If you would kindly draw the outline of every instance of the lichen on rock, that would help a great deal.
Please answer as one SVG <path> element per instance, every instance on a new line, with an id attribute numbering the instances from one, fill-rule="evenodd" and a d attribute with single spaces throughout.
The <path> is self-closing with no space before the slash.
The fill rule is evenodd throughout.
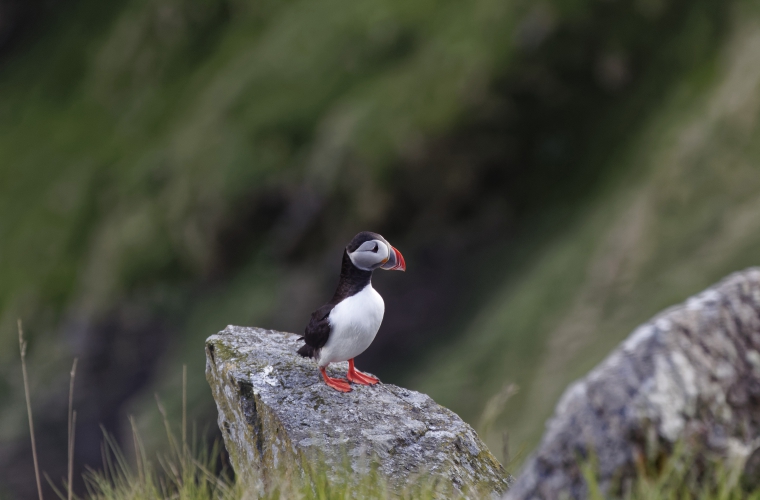
<path id="1" fill-rule="evenodd" d="M 541 442 L 505 498 L 511 500 L 522 499 L 587 498 L 588 492 L 580 466 L 582 461 L 594 457 L 600 487 L 606 492 L 615 485 L 623 486 L 637 475 L 636 463 L 644 457 L 667 456 L 681 442 L 704 456 L 721 457 L 733 467 L 743 467 L 749 485 L 760 472 L 758 449 L 760 445 L 760 268 L 752 268 L 730 276 L 715 286 L 662 313 L 637 329 L 595 369 L 567 389 L 558 404 Z"/>
<path id="2" fill-rule="evenodd" d="M 401 488 L 416 475 L 442 478 L 461 490 L 500 493 L 507 489 L 508 476 L 472 428 L 451 411 L 437 404 L 426 395 L 389 384 L 370 386 L 355 385 L 351 393 L 340 393 L 323 384 L 314 362 L 295 355 L 299 344 L 297 335 L 256 328 L 230 326 L 206 341 L 207 377 L 217 404 L 219 425 L 236 474 L 245 481 L 267 482 L 274 472 L 285 469 L 302 473 L 304 461 L 320 461 L 335 478 L 348 466 L 359 475 L 374 466 L 392 488 Z M 327 368 L 333 376 L 344 376 L 348 363 L 338 363 Z"/>

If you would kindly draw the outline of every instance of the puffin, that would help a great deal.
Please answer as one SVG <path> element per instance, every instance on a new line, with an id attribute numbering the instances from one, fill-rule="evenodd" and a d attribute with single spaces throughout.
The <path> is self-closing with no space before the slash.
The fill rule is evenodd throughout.
<path id="1" fill-rule="evenodd" d="M 378 379 L 355 369 L 354 358 L 366 350 L 374 339 L 381 325 L 385 308 L 383 299 L 370 283 L 374 269 L 406 271 L 406 265 L 402 254 L 383 237 L 376 233 L 365 231 L 357 234 L 344 249 L 341 270 L 337 288 L 331 300 L 313 312 L 304 334 L 299 340 L 304 340 L 304 345 L 296 352 L 303 357 L 315 359 L 325 383 L 330 387 L 340 392 L 351 392 L 350 382 L 363 385 L 378 384 Z M 348 361 L 347 380 L 328 376 L 325 369 L 330 363 Z"/>

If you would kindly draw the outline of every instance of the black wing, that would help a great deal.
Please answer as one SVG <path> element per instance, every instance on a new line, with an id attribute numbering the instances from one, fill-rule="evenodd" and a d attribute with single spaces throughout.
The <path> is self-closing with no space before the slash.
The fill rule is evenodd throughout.
<path id="1" fill-rule="evenodd" d="M 305 330 L 305 334 L 302 338 L 306 344 L 298 350 L 298 354 L 306 357 L 314 357 L 315 352 L 326 344 L 330 334 L 331 328 L 328 317 L 334 306 L 333 304 L 326 304 L 312 313 L 310 321 Z"/>

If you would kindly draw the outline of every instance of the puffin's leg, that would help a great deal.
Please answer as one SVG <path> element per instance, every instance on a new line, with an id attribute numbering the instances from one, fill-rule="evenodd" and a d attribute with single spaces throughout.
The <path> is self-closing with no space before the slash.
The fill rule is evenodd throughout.
<path id="1" fill-rule="evenodd" d="M 361 372 L 355 369 L 354 363 L 354 359 L 349 359 L 349 368 L 347 374 L 347 378 L 349 381 L 363 385 L 373 385 L 378 383 L 379 379 L 370 375 Z"/>
<path id="2" fill-rule="evenodd" d="M 326 384 L 336 390 L 340 392 L 349 392 L 352 390 L 348 382 L 342 379 L 337 378 L 333 378 L 327 375 L 325 367 L 319 367 L 320 371 L 323 377 Z"/>

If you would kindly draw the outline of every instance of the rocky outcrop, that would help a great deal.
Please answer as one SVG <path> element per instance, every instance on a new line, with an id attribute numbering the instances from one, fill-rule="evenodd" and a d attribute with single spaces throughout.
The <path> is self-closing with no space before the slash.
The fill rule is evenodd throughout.
<path id="1" fill-rule="evenodd" d="M 539 446 L 504 499 L 553 499 L 568 495 L 572 498 L 585 498 L 588 490 L 578 465 L 591 457 L 596 463 L 600 487 L 608 491 L 635 476 L 637 460 L 669 453 L 679 440 L 707 455 L 731 461 L 733 466 L 745 467 L 745 476 L 749 481 L 760 476 L 760 460 L 756 459 L 760 440 L 760 269 L 753 268 L 730 276 L 719 284 L 656 317 L 633 332 L 628 339 L 586 377 L 571 385 L 562 396 Z"/>
<path id="2" fill-rule="evenodd" d="M 372 386 L 354 386 L 351 393 L 339 393 L 324 384 L 313 361 L 295 355 L 300 343 L 295 335 L 260 329 L 231 326 L 206 341 L 207 366 L 206 374 L 218 408 L 218 422 L 236 474 L 246 481 L 267 482 L 272 475 L 284 469 L 302 471 L 303 461 L 319 462 L 333 478 L 339 478 L 348 465 L 352 471 L 361 472 L 373 464 L 393 488 L 402 488 L 414 475 L 442 478 L 459 489 L 502 493 L 507 487 L 507 474 L 469 425 L 424 394 L 387 384 Z M 347 362 L 330 366 L 331 375 L 345 376 Z"/>

